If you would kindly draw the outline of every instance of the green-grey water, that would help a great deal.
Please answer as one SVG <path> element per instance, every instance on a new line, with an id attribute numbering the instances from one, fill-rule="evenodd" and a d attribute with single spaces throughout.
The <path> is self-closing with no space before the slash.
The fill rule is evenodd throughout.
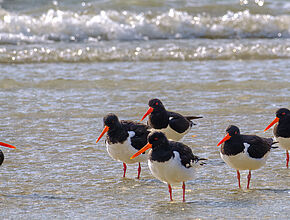
<path id="1" fill-rule="evenodd" d="M 190 1 L 179 3 L 168 1 L 126 1 L 87 1 L 80 4 L 76 1 L 50 2 L 28 0 L 24 2 L 1 1 L 0 94 L 1 141 L 16 145 L 16 150 L 1 148 L 5 155 L 5 160 L 0 169 L 0 219 L 187 219 L 206 219 L 285 219 L 289 218 L 290 176 L 285 166 L 285 150 L 273 149 L 264 168 L 252 172 L 251 189 L 246 191 L 247 172 L 241 172 L 243 190 L 238 189 L 236 173 L 221 160 L 217 143 L 223 138 L 227 125 L 232 124 L 239 126 L 242 133 L 271 137 L 271 131 L 263 133 L 264 128 L 274 119 L 276 110 L 281 107 L 289 108 L 290 96 L 290 79 L 289 2 L 279 1 L 242 4 L 243 1 Z M 208 158 L 207 164 L 196 170 L 196 178 L 186 183 L 186 203 L 182 202 L 182 186 L 173 188 L 173 202 L 169 202 L 167 185 L 155 179 L 151 174 L 146 163 L 142 164 L 141 179 L 137 180 L 137 164 L 127 166 L 127 178 L 122 178 L 122 163 L 112 160 L 106 152 L 104 137 L 97 145 L 95 141 L 103 128 L 102 118 L 109 112 L 115 112 L 121 119 L 140 120 L 147 109 L 148 99 L 159 97 L 168 109 L 187 115 L 203 115 L 203 119 L 196 120 L 197 125 L 182 139 L 197 155 Z M 202 23 L 190 23 L 193 19 Z"/>

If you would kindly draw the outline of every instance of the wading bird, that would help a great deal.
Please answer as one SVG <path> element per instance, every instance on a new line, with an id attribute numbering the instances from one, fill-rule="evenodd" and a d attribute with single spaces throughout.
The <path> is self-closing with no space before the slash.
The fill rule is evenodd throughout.
<path id="1" fill-rule="evenodd" d="M 179 142 L 169 141 L 166 137 L 164 133 L 160 132 L 154 132 L 148 135 L 148 144 L 131 157 L 133 159 L 147 150 L 152 148 L 149 153 L 149 158 L 148 162 L 149 168 L 153 176 L 163 182 L 167 183 L 169 191 L 170 197 L 171 202 L 172 200 L 172 191 L 171 184 L 177 184 L 183 182 L 182 189 L 183 187 L 183 202 L 185 202 L 185 181 L 193 179 L 194 175 L 194 167 L 197 165 L 202 165 L 201 160 L 207 160 L 194 155 L 189 147 Z"/>
<path id="2" fill-rule="evenodd" d="M 169 139 L 177 141 L 181 139 L 183 136 L 189 132 L 194 123 L 190 120 L 202 118 L 201 116 L 182 116 L 181 114 L 169 111 L 167 111 L 162 103 L 159 99 L 151 99 L 148 104 L 149 108 L 140 121 L 144 120 L 145 117 L 149 115 L 148 125 L 154 129 L 155 130 L 163 132 L 167 137 Z"/>
<path id="3" fill-rule="evenodd" d="M 276 111 L 276 118 L 268 125 L 264 131 L 266 131 L 275 124 L 273 132 L 275 139 L 278 142 L 279 146 L 286 150 L 286 165 L 287 169 L 289 166 L 289 160 L 290 140 L 290 113 L 289 109 L 283 108 L 281 108 Z"/>
<path id="4" fill-rule="evenodd" d="M 238 127 L 231 124 L 226 130 L 226 136 L 216 145 L 218 146 L 222 144 L 220 153 L 221 157 L 226 163 L 226 164 L 235 169 L 236 169 L 237 173 L 239 188 L 241 188 L 240 179 L 240 174 L 239 170 L 249 170 L 248 176 L 248 180 L 247 189 L 249 189 L 250 182 L 251 176 L 251 171 L 258 169 L 264 165 L 272 147 L 274 143 L 272 138 L 264 138 L 254 135 L 244 135 L 240 134 L 240 131 Z"/>
<path id="5" fill-rule="evenodd" d="M 123 120 L 119 121 L 118 117 L 114 114 L 111 113 L 105 116 L 103 120 L 104 124 L 104 128 L 102 132 L 98 138 L 96 144 L 106 132 L 107 133 L 106 140 L 107 151 L 112 158 L 119 161 L 123 162 L 123 166 L 124 172 L 123 177 L 125 177 L 127 167 L 126 164 L 139 163 L 138 174 L 137 178 L 139 179 L 141 170 L 140 162 L 145 162 L 148 158 L 146 154 L 143 154 L 139 157 L 133 160 L 130 159 L 130 157 L 144 146 L 146 145 L 147 141 L 147 137 L 150 132 L 149 126 L 136 122 Z"/>

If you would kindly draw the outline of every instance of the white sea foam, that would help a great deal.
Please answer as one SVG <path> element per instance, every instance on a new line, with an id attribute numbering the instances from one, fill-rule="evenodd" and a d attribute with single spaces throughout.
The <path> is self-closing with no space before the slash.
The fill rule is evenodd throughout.
<path id="1" fill-rule="evenodd" d="M 188 12 L 171 9 L 165 12 L 155 13 L 150 12 L 140 13 L 125 11 L 120 12 L 115 10 L 101 11 L 97 14 L 89 13 L 80 13 L 50 9 L 39 16 L 10 12 L 0 9 L 0 21 L 1 43 L 34 43 L 48 41 L 76 41 L 123 40 L 127 41 L 136 40 L 169 39 L 208 38 L 290 38 L 290 15 L 279 15 L 275 16 L 267 14 L 251 14 L 248 10 L 236 12 L 228 12 L 221 16 L 214 16 L 206 13 L 200 14 L 189 14 Z"/>
<path id="2" fill-rule="evenodd" d="M 56 44 L 24 45 L 20 47 L 16 46 L 8 47 L 0 47 L 0 63 L 32 63 L 55 62 L 97 62 L 102 61 L 106 62 L 117 61 L 157 61 L 174 60 L 178 61 L 189 60 L 218 60 L 261 59 L 290 59 L 290 39 L 244 39 L 240 40 L 224 39 L 218 39 L 214 40 L 208 39 L 185 39 L 183 40 L 174 40 L 130 41 L 119 42 L 113 41 L 106 41 L 102 42 L 85 44 L 81 43 L 76 44 L 66 43 Z"/>

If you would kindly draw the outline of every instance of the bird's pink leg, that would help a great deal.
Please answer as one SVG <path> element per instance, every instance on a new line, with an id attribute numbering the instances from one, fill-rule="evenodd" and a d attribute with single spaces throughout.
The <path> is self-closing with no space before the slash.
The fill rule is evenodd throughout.
<path id="1" fill-rule="evenodd" d="M 168 184 L 168 187 L 170 195 L 170 201 L 173 201 L 172 196 L 172 189 L 170 184 Z"/>
<path id="2" fill-rule="evenodd" d="M 237 172 L 237 176 L 239 188 L 241 188 L 240 179 L 240 173 L 238 169 Z"/>
<path id="3" fill-rule="evenodd" d="M 249 170 L 248 179 L 247 189 L 249 189 L 250 182 L 251 176 L 251 170 Z"/>
<path id="4" fill-rule="evenodd" d="M 286 167 L 289 168 L 289 153 L 287 149 L 286 152 Z"/>
<path id="5" fill-rule="evenodd" d="M 141 178 L 140 177 L 141 169 L 140 161 L 139 163 L 138 170 L 138 174 L 137 179 Z"/>
<path id="6" fill-rule="evenodd" d="M 183 192 L 183 202 L 185 202 L 185 185 L 184 181 L 182 186 Z"/>
<path id="7" fill-rule="evenodd" d="M 126 163 L 123 163 L 123 169 L 124 171 L 123 178 L 125 178 L 126 170 L 127 168 Z"/>

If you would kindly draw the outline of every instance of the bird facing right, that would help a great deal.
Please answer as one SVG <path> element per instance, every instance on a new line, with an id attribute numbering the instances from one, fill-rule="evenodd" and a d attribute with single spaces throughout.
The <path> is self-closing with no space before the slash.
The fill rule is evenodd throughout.
<path id="1" fill-rule="evenodd" d="M 265 138 L 254 135 L 244 135 L 240 134 L 240 131 L 238 127 L 230 124 L 226 130 L 226 136 L 219 142 L 217 146 L 222 144 L 220 152 L 221 158 L 232 168 L 236 169 L 237 173 L 239 188 L 241 188 L 240 179 L 240 174 L 239 170 L 249 170 L 248 179 L 247 189 L 249 189 L 250 182 L 251 176 L 251 171 L 258 169 L 264 165 L 269 154 L 272 146 L 274 143 L 272 138 Z"/>

